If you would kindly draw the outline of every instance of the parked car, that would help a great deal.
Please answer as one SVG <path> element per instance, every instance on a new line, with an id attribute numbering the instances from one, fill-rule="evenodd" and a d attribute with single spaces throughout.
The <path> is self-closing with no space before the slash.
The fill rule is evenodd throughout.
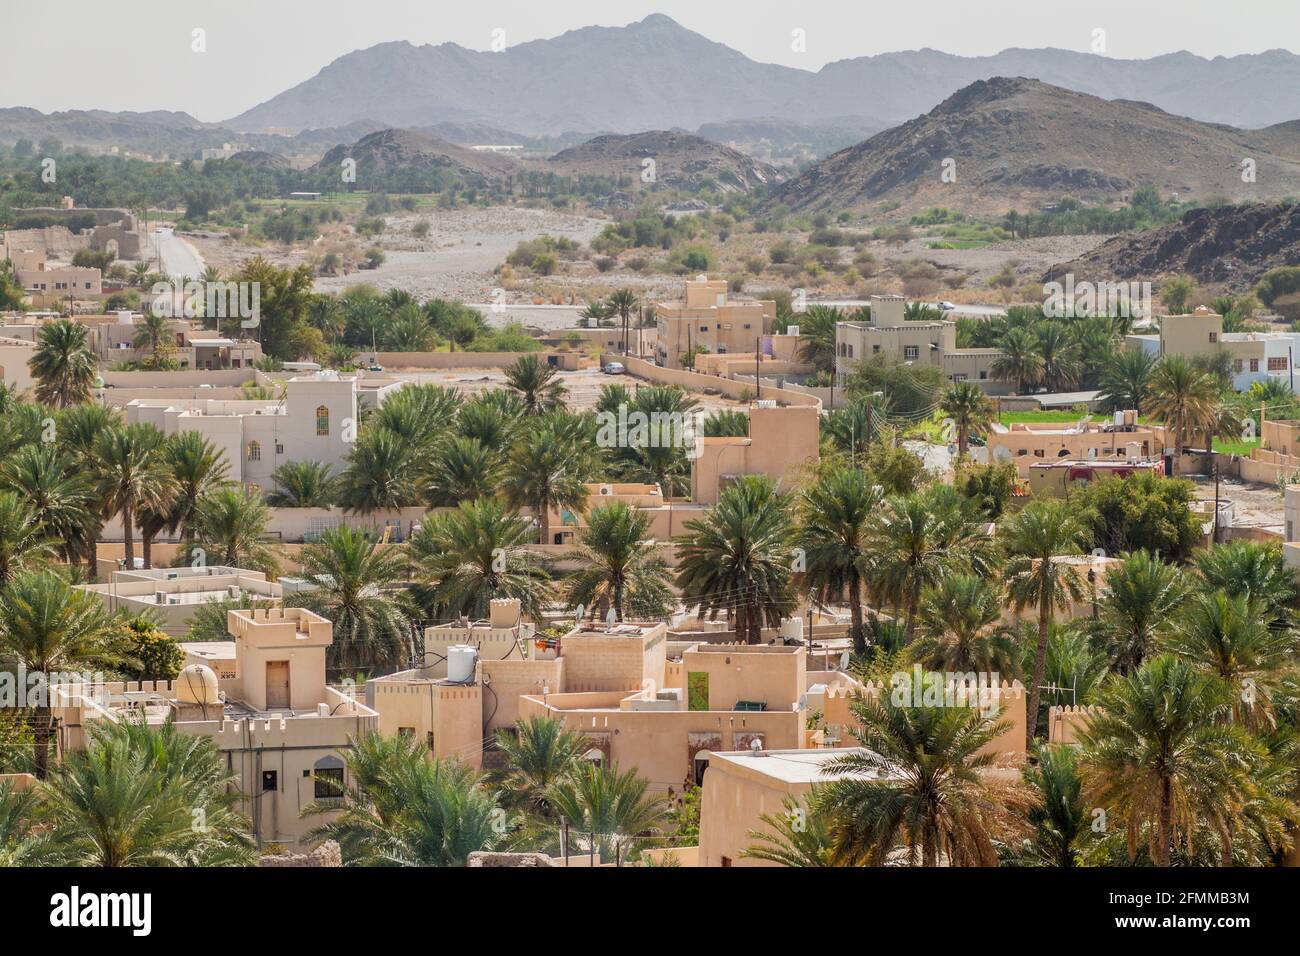
<path id="1" fill-rule="evenodd" d="M 617 375 L 624 374 L 626 371 L 625 367 L 622 363 L 616 362 L 609 362 L 603 368 L 604 374 L 613 375 Z"/>
<path id="2" fill-rule="evenodd" d="M 941 301 L 936 304 L 938 308 L 943 311 L 954 311 L 957 307 L 954 303 L 947 301 Z"/>

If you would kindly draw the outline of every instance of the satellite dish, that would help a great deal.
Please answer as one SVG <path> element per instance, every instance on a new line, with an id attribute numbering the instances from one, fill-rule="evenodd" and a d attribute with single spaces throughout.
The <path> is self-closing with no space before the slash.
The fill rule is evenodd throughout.
<path id="1" fill-rule="evenodd" d="M 584 604 L 579 604 L 575 611 L 575 622 L 581 622 L 585 617 L 586 610 Z"/>
<path id="2" fill-rule="evenodd" d="M 611 606 L 606 616 L 606 624 L 612 625 L 616 623 L 617 619 L 617 615 L 615 609 Z"/>
<path id="3" fill-rule="evenodd" d="M 839 664 L 839 670 L 847 670 L 850 662 L 850 653 L 846 651 L 840 655 Z"/>

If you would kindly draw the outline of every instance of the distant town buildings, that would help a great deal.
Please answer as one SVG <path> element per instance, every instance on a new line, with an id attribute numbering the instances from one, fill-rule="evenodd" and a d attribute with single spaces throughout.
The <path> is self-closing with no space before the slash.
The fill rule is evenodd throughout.
<path id="1" fill-rule="evenodd" d="M 709 354 L 758 351 L 762 336 L 769 332 L 776 317 L 776 303 L 771 300 L 730 301 L 726 280 L 710 280 L 702 276 L 697 280 L 686 280 L 684 302 L 656 304 L 657 333 L 655 364 L 671 369 L 683 369 L 683 358 L 699 349 Z"/>
<path id="2" fill-rule="evenodd" d="M 870 321 L 847 321 L 836 324 L 836 386 L 844 386 L 856 363 L 877 358 L 885 358 L 893 361 L 940 367 L 948 382 L 972 381 L 991 394 L 1010 392 L 1015 383 L 996 380 L 992 369 L 1001 351 L 995 349 L 958 348 L 956 344 L 956 323 L 946 319 L 912 321 L 905 318 L 906 299 L 900 295 L 872 295 L 869 301 Z"/>

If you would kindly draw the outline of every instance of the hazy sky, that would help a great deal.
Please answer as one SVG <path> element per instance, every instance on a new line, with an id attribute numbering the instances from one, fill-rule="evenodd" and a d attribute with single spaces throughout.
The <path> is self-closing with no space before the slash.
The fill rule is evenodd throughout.
<path id="1" fill-rule="evenodd" d="M 454 42 L 473 49 L 489 49 L 494 29 L 503 29 L 509 46 L 589 25 L 619 26 L 653 13 L 667 14 L 686 27 L 762 61 L 815 70 L 831 60 L 926 47 L 964 55 L 985 55 L 1010 47 L 1056 47 L 1088 52 L 1095 28 L 1105 29 L 1107 56 L 1143 58 L 1184 49 L 1203 56 L 1254 53 L 1284 45 L 1300 47 L 1300 2 L 1293 0 L 1133 0 L 1084 3 L 1073 0 L 928 0 L 882 3 L 877 0 L 684 0 L 579 2 L 566 0 L 235 0 L 0 0 L 0 106 L 27 106 L 39 109 L 182 110 L 208 122 L 229 118 L 306 79 L 339 55 L 380 42 L 404 39 L 416 44 Z M 806 30 L 807 52 L 792 52 L 791 30 Z M 192 29 L 206 30 L 206 53 L 191 51 Z"/>

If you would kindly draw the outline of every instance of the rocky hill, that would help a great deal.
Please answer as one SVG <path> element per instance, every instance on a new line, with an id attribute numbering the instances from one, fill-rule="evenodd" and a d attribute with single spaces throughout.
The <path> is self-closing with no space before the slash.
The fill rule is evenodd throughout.
<path id="1" fill-rule="evenodd" d="M 401 171 L 425 172 L 440 169 L 446 169 L 457 174 L 481 176 L 489 180 L 507 177 L 518 170 L 518 164 L 507 156 L 485 151 L 478 151 L 451 143 L 413 130 L 386 129 L 365 136 L 352 145 L 339 145 L 326 152 L 314 169 L 319 172 L 339 170 L 345 157 L 356 160 L 358 185 L 364 185 L 367 173 L 391 174 Z"/>
<path id="2" fill-rule="evenodd" d="M 907 211 L 939 206 L 974 214 L 999 215 L 1011 209 L 1032 210 L 1067 195 L 1093 204 L 1120 201 L 1141 185 L 1155 186 L 1162 195 L 1177 194 L 1180 200 L 1254 201 L 1300 195 L 1300 132 L 1292 122 L 1252 132 L 1175 116 L 1146 103 L 1102 99 L 1030 79 L 1002 77 L 970 84 L 926 114 L 826 158 L 776 189 L 773 200 L 797 209 Z M 1242 164 L 1247 158 L 1254 163 L 1255 182 L 1243 182 Z M 945 160 L 956 181 L 944 178 Z"/>
<path id="3" fill-rule="evenodd" d="M 608 175 L 633 177 L 634 184 L 641 184 L 645 160 L 652 159 L 655 182 L 661 186 L 695 192 L 710 181 L 726 192 L 745 192 L 777 182 L 782 177 L 774 167 L 757 161 L 738 151 L 692 134 L 679 131 L 650 131 L 629 135 L 614 134 L 599 136 L 577 146 L 562 151 L 547 159 L 546 165 L 558 173 L 569 175 Z"/>
<path id="4" fill-rule="evenodd" d="M 1180 221 L 1149 231 L 1112 238 L 1079 259 L 1056 265 L 1044 276 L 1045 283 L 1072 273 L 1077 282 L 1152 280 L 1175 274 L 1187 274 L 1202 283 L 1240 292 L 1252 285 L 1264 273 L 1279 266 L 1300 265 L 1300 203 L 1264 203 L 1191 210 Z"/>

